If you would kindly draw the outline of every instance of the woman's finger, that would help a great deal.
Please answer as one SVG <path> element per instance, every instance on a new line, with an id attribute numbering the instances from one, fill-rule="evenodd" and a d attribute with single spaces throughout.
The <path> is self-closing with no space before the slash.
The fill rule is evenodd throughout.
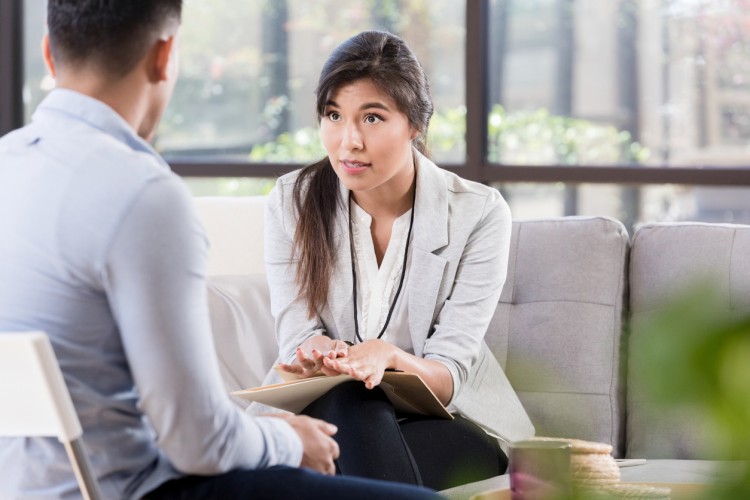
<path id="1" fill-rule="evenodd" d="M 368 389 L 372 389 L 377 386 L 379 385 L 382 380 L 382 374 L 376 374 L 378 373 L 371 375 L 365 379 L 365 384 L 367 388 Z"/>
<path id="2" fill-rule="evenodd" d="M 311 370 L 311 369 L 315 368 L 315 363 L 299 346 L 296 351 L 297 359 L 300 365 L 307 370 Z"/>
<path id="3" fill-rule="evenodd" d="M 303 370 L 303 368 L 299 365 L 282 364 L 284 363 L 280 364 L 279 365 L 280 369 L 286 372 L 297 374 L 301 374 Z"/>

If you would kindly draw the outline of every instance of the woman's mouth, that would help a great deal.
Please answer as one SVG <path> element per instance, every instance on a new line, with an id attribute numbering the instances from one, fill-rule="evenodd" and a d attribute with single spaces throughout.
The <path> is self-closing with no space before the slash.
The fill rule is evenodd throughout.
<path id="1" fill-rule="evenodd" d="M 358 174 L 364 172 L 371 164 L 358 161 L 348 160 L 341 160 L 340 162 L 343 169 L 346 173 L 351 174 Z"/>

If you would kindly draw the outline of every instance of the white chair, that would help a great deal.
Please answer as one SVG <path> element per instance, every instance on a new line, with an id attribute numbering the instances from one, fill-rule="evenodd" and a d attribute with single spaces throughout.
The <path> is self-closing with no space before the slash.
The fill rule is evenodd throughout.
<path id="1" fill-rule="evenodd" d="M 83 447 L 81 426 L 47 335 L 42 332 L 24 332 L 20 333 L 0 333 L 0 429 L 0 436 L 12 437 L 31 436 L 55 436 L 64 445 L 74 470 L 82 494 L 85 499 L 100 499 L 102 495 Z"/>

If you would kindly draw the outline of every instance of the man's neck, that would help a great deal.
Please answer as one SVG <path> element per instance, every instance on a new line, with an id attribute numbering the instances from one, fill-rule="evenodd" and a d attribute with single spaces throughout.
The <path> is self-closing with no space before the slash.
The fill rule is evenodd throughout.
<path id="1" fill-rule="evenodd" d="M 56 80 L 56 87 L 74 91 L 96 99 L 106 104 L 116 112 L 138 133 L 145 114 L 145 101 L 142 88 L 139 82 L 133 81 L 137 75 L 128 75 L 120 79 L 105 78 L 90 72 L 78 70 L 59 73 Z"/>

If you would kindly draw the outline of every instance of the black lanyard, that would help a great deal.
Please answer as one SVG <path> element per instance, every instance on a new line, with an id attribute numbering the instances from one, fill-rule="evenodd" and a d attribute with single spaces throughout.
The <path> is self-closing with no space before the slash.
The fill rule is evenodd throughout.
<path id="1" fill-rule="evenodd" d="M 413 197 L 412 202 L 412 212 L 410 216 L 410 223 L 405 247 L 403 263 L 399 285 L 388 312 L 386 320 L 377 338 L 380 339 L 384 334 L 389 323 L 397 301 L 401 292 L 405 278 L 407 261 L 411 237 L 414 221 L 416 190 L 416 176 L 415 176 Z M 349 238 L 352 268 L 353 294 L 353 305 L 354 321 L 356 340 L 363 342 L 359 332 L 357 308 L 357 284 L 355 256 L 352 231 L 351 202 L 351 193 L 348 200 L 349 216 Z"/>

